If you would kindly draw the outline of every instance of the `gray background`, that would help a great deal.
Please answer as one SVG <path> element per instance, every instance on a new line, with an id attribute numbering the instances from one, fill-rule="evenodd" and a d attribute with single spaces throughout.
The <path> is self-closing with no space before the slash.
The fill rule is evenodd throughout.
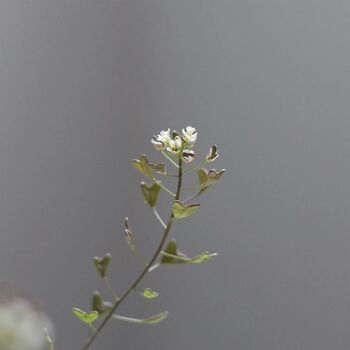
<path id="1" fill-rule="evenodd" d="M 176 225 L 173 234 L 188 255 L 204 250 L 219 251 L 219 257 L 206 265 L 165 268 L 150 275 L 143 285 L 159 290 L 161 298 L 149 302 L 133 296 L 121 307 L 121 313 L 143 317 L 167 308 L 170 312 L 168 320 L 156 327 L 143 327 L 115 322 L 108 327 L 93 349 L 189 349 L 344 350 L 350 348 L 350 117 L 350 20 L 350 6 L 347 0 L 230 0 L 0 0 L 0 276 L 2 281 L 16 285 L 40 301 L 56 325 L 59 349 L 79 350 L 86 334 L 83 326 L 70 314 L 72 305 L 88 309 L 91 290 L 102 287 L 92 268 L 91 257 L 110 251 L 114 254 L 112 283 L 122 291 L 140 269 L 125 245 L 122 228 L 123 216 L 129 216 L 139 246 L 149 257 L 161 233 L 158 224 L 142 201 L 137 184 L 141 179 L 128 161 L 146 151 L 154 160 L 161 160 L 148 142 L 153 133 L 168 127 L 180 129 L 189 123 L 199 130 L 198 153 L 203 155 L 210 144 L 219 143 L 222 157 L 215 166 L 230 169 L 224 179 L 201 200 L 203 206 L 197 215 Z M 162 214 L 168 216 L 168 198 L 164 194 Z"/>

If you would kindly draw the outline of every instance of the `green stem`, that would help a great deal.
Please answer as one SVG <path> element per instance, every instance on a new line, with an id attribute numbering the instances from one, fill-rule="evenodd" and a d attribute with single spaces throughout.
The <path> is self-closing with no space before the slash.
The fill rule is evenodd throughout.
<path id="1" fill-rule="evenodd" d="M 137 319 L 129 317 L 118 315 L 113 315 L 113 319 L 124 321 L 127 321 L 128 322 L 142 324 L 143 322 L 143 320 L 139 319 Z"/>
<path id="2" fill-rule="evenodd" d="M 132 284 L 129 287 L 120 298 L 119 300 L 115 302 L 113 306 L 108 313 L 96 330 L 87 341 L 81 350 L 86 350 L 90 348 L 90 347 L 109 321 L 113 316 L 115 312 L 122 303 L 128 296 L 138 285 L 143 279 L 149 270 L 149 269 L 157 259 L 159 256 L 165 243 L 171 229 L 173 223 L 174 217 L 172 211 L 168 220 L 167 224 L 160 242 L 157 248 L 149 262 Z M 175 200 L 179 200 L 181 191 L 182 181 L 182 175 L 183 175 L 181 158 L 179 158 L 178 173 L 178 180 L 176 193 Z"/>
<path id="3" fill-rule="evenodd" d="M 137 249 L 136 247 L 132 247 L 131 250 L 132 252 L 142 265 L 146 267 L 147 265 L 147 263 L 142 255 Z"/>
<path id="4" fill-rule="evenodd" d="M 171 191 L 159 181 L 158 181 L 154 178 L 153 180 L 164 190 L 172 196 L 174 197 L 177 195 Z"/>
<path id="5" fill-rule="evenodd" d="M 89 326 L 91 333 L 92 334 L 96 333 L 96 328 L 91 324 L 89 324 Z"/>
<path id="6" fill-rule="evenodd" d="M 166 225 L 155 208 L 154 206 L 153 208 L 153 212 L 156 217 L 159 221 L 165 230 L 166 227 Z"/>
<path id="7" fill-rule="evenodd" d="M 166 158 L 177 168 L 179 168 L 179 165 L 168 155 L 165 151 L 161 151 L 161 152 L 165 158 Z"/>
<path id="8" fill-rule="evenodd" d="M 106 277 L 103 278 L 103 279 L 107 288 L 112 295 L 116 301 L 120 299 L 119 298 L 113 288 L 108 278 Z"/>
<path id="9" fill-rule="evenodd" d="M 207 163 L 207 161 L 203 161 L 199 163 L 198 163 L 195 165 L 183 171 L 183 174 L 185 174 L 203 165 Z"/>
<path id="10" fill-rule="evenodd" d="M 178 175 L 177 174 L 165 173 L 164 174 L 160 174 L 168 177 L 178 177 Z"/>
<path id="11" fill-rule="evenodd" d="M 199 192 L 189 197 L 182 201 L 182 203 L 186 203 L 194 199 L 199 196 L 202 192 L 203 191 Z"/>

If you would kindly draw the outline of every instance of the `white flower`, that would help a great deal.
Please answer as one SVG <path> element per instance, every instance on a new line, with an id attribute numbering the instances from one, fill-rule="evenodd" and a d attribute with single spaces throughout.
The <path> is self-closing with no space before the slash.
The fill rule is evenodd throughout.
<path id="1" fill-rule="evenodd" d="M 193 146 L 196 141 L 197 138 L 197 134 L 196 129 L 190 126 L 185 127 L 187 128 L 182 129 L 183 137 L 185 141 L 186 141 L 189 146 Z"/>
<path id="2" fill-rule="evenodd" d="M 169 142 L 171 138 L 170 133 L 170 129 L 169 129 L 165 131 L 163 129 L 158 136 L 159 137 L 162 139 L 165 144 L 169 144 L 167 143 Z"/>
<path id="3" fill-rule="evenodd" d="M 162 130 L 158 135 L 153 137 L 151 141 L 154 145 L 157 150 L 160 151 L 164 150 L 169 144 L 170 140 L 171 140 L 170 133 L 170 129 L 166 130 Z"/>
<path id="4" fill-rule="evenodd" d="M 160 151 L 164 150 L 166 146 L 165 146 L 163 142 L 158 140 L 156 136 L 154 136 L 151 140 L 151 141 L 156 149 L 156 150 Z"/>
<path id="5" fill-rule="evenodd" d="M 40 350 L 45 348 L 46 344 L 44 332 L 44 328 L 49 326 L 49 321 L 45 316 L 37 310 L 27 301 L 23 299 L 13 299 L 0 303 L 0 350 Z"/>
<path id="6" fill-rule="evenodd" d="M 186 162 L 190 162 L 194 160 L 195 156 L 195 155 L 194 151 L 188 149 L 184 149 L 186 150 L 183 150 L 182 155 L 182 159 Z"/>
<path id="7" fill-rule="evenodd" d="M 208 162 L 212 162 L 216 159 L 217 159 L 219 155 L 218 152 L 217 146 L 214 144 L 210 149 L 207 155 L 206 156 L 206 161 Z"/>
<path id="8" fill-rule="evenodd" d="M 169 146 L 167 148 L 168 151 L 172 153 L 177 154 L 181 151 L 182 144 L 182 140 L 181 137 L 177 136 L 175 136 L 175 137 L 172 141 L 172 138 L 169 142 Z"/>

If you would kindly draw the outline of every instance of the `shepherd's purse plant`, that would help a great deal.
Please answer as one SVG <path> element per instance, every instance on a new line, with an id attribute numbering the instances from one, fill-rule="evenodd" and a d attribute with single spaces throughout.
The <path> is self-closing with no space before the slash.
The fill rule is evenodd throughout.
<path id="1" fill-rule="evenodd" d="M 220 179 L 225 170 L 216 171 L 215 169 L 208 170 L 202 167 L 215 161 L 219 157 L 217 145 L 212 145 L 203 159 L 192 166 L 187 165 L 197 157 L 193 149 L 197 139 L 197 130 L 189 125 L 180 132 L 166 130 L 153 137 L 151 141 L 155 149 L 163 155 L 174 170 L 169 171 L 164 163 L 152 164 L 144 154 L 138 159 L 131 160 L 133 167 L 146 177 L 148 183 L 141 181 L 140 188 L 145 202 L 150 208 L 162 227 L 163 234 L 151 258 L 146 260 L 136 246 L 134 235 L 131 229 L 128 218 L 125 218 L 124 227 L 125 238 L 128 246 L 142 266 L 141 271 L 123 293 L 116 292 L 112 286 L 108 277 L 109 269 L 112 257 L 109 253 L 101 257 L 95 257 L 93 261 L 97 272 L 110 292 L 112 300 L 106 302 L 98 291 L 93 292 L 91 310 L 86 311 L 78 308 L 73 308 L 73 314 L 90 328 L 90 335 L 81 349 L 85 350 L 89 349 L 111 320 L 117 320 L 148 325 L 157 324 L 167 317 L 168 311 L 163 311 L 144 319 L 138 319 L 118 314 L 119 307 L 131 293 L 136 293 L 146 299 L 152 299 L 158 297 L 158 293 L 150 288 L 141 288 L 141 283 L 148 272 L 155 270 L 162 265 L 171 264 L 200 264 L 210 260 L 217 254 L 206 251 L 191 257 L 179 252 L 176 241 L 168 237 L 175 221 L 189 217 L 199 210 L 200 204 L 192 202 Z M 170 212 L 167 220 L 162 219 L 155 206 L 162 191 L 166 192 L 170 199 Z M 198 185 L 191 188 L 183 187 L 184 177 L 194 171 L 198 174 Z M 157 177 L 161 176 L 174 178 L 176 182 L 175 190 L 168 189 Z M 47 333 L 47 341 L 49 350 L 54 350 L 54 344 Z M 185 199 L 180 199 L 183 191 L 194 193 Z"/>

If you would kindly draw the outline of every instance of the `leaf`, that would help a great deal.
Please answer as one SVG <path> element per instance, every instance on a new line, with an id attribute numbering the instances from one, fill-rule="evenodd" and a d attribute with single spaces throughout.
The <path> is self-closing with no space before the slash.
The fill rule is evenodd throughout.
<path id="1" fill-rule="evenodd" d="M 99 314 L 97 311 L 86 312 L 82 310 L 77 308 L 73 308 L 72 310 L 75 315 L 83 322 L 90 325 L 98 318 Z"/>
<path id="2" fill-rule="evenodd" d="M 167 245 L 165 250 L 160 252 L 162 256 L 161 259 L 161 263 L 181 263 L 194 264 L 198 264 L 211 260 L 215 255 L 216 257 L 217 253 L 210 253 L 206 251 L 197 255 L 192 258 L 188 257 L 177 250 L 177 245 L 175 240 L 170 240 Z"/>
<path id="3" fill-rule="evenodd" d="M 162 255 L 161 259 L 161 263 L 164 264 L 180 263 L 184 263 L 184 261 L 180 259 L 184 257 L 185 257 L 182 253 L 178 252 L 177 247 L 176 241 L 174 240 L 170 240 L 167 245 L 165 250 Z M 166 253 L 167 255 L 163 254 Z"/>
<path id="4" fill-rule="evenodd" d="M 136 169 L 147 177 L 152 178 L 152 174 L 147 157 L 144 155 L 143 155 L 139 158 L 141 159 L 134 159 L 132 160 L 132 164 L 134 167 Z"/>
<path id="5" fill-rule="evenodd" d="M 133 249 L 135 245 L 134 243 L 134 239 L 133 234 L 129 226 L 128 221 L 128 217 L 126 217 L 124 223 L 124 228 L 125 236 L 127 243 L 131 249 Z"/>
<path id="6" fill-rule="evenodd" d="M 176 218 L 185 218 L 193 214 L 198 210 L 200 205 L 198 204 L 185 205 L 179 201 L 177 200 L 176 199 L 173 203 L 173 207 L 172 210 L 175 217 Z"/>
<path id="7" fill-rule="evenodd" d="M 55 350 L 54 344 L 48 333 L 48 331 L 45 327 L 44 329 L 46 342 L 48 347 L 48 350 Z"/>
<path id="8" fill-rule="evenodd" d="M 102 298 L 101 294 L 97 291 L 96 290 L 93 294 L 92 299 L 92 309 L 93 311 L 97 311 L 99 315 L 101 315 L 108 311 L 113 307 L 112 303 L 104 301 Z"/>
<path id="9" fill-rule="evenodd" d="M 223 174 L 224 174 L 225 170 L 225 169 L 218 171 L 214 170 L 216 169 L 212 169 L 208 171 L 205 169 L 198 169 L 198 174 L 200 186 L 201 191 L 203 191 L 220 179 Z"/>
<path id="10" fill-rule="evenodd" d="M 159 296 L 159 292 L 158 294 L 157 292 L 150 289 L 151 288 L 147 288 L 141 293 L 139 294 L 148 299 L 153 299 Z"/>
<path id="11" fill-rule="evenodd" d="M 112 257 L 111 254 L 107 253 L 104 257 L 94 257 L 94 264 L 98 273 L 99 273 L 102 278 L 105 278 L 107 273 L 108 267 Z"/>
<path id="12" fill-rule="evenodd" d="M 146 183 L 142 182 L 141 183 L 141 190 L 145 200 L 149 205 L 152 209 L 154 207 L 157 201 L 161 188 L 159 184 L 158 183 L 154 183 L 152 186 L 148 186 Z"/>
<path id="13" fill-rule="evenodd" d="M 156 173 L 163 174 L 163 176 L 166 172 L 166 168 L 164 163 L 153 164 L 148 162 L 147 156 L 143 155 L 138 159 L 133 159 L 132 162 L 133 167 L 136 169 L 144 175 L 150 178 L 154 178 L 153 177 L 152 171 Z"/>
<path id="14" fill-rule="evenodd" d="M 198 172 L 199 181 L 201 190 L 204 190 L 207 180 L 208 174 L 207 170 L 202 168 L 203 169 L 199 169 Z"/>
<path id="15" fill-rule="evenodd" d="M 221 171 L 216 171 L 215 169 L 211 169 L 210 171 L 209 169 L 208 175 L 209 183 L 213 183 L 219 180 L 224 173 L 225 171 L 225 169 L 219 170 Z"/>

